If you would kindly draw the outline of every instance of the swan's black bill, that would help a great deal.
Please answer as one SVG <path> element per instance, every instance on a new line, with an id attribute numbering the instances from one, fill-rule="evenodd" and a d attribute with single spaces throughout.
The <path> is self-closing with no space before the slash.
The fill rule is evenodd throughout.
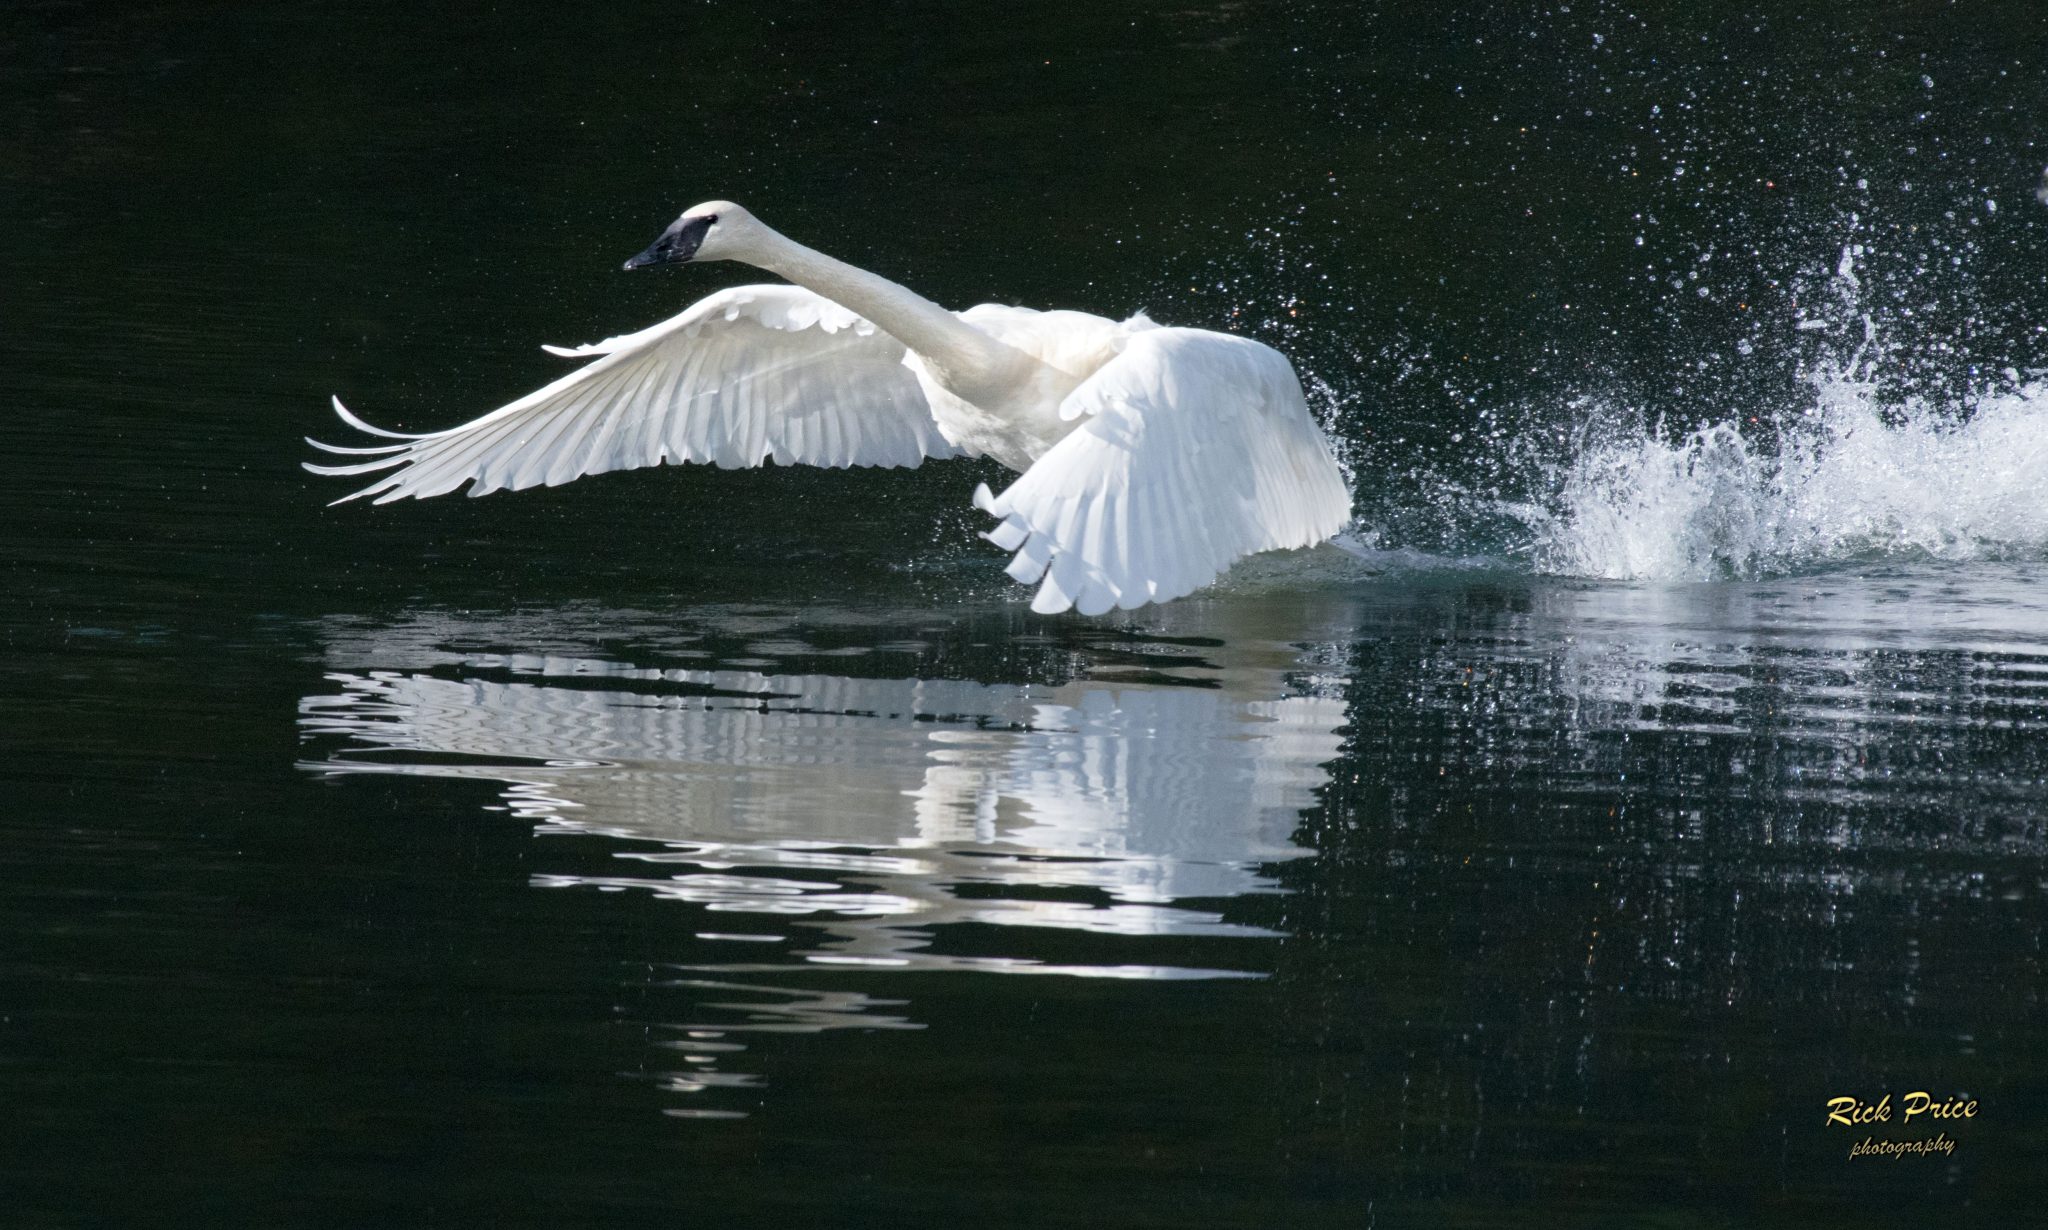
<path id="1" fill-rule="evenodd" d="M 625 262 L 623 268 L 628 271 L 651 266 L 686 263 L 695 255 L 711 225 L 717 220 L 713 217 L 697 217 L 680 221 L 666 231 L 648 248 Z"/>

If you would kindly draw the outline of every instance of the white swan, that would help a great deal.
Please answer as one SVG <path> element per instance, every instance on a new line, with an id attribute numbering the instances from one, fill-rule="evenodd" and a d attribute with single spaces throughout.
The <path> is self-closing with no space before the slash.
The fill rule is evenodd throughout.
<path id="1" fill-rule="evenodd" d="M 328 476 L 392 471 L 344 500 L 373 495 L 376 503 L 444 494 L 469 481 L 471 496 L 671 461 L 705 461 L 727 468 L 777 464 L 915 466 L 927 457 L 988 456 L 1022 474 L 999 496 L 980 485 L 973 502 L 1001 521 L 986 537 L 1015 554 L 1007 571 L 1022 583 L 1043 578 L 1032 609 L 1096 614 L 1184 596 L 1250 552 L 1311 546 L 1336 534 L 1350 515 L 1350 494 L 1286 358 L 1265 345 L 1233 335 L 1158 326 L 1141 315 L 1120 323 L 1086 313 L 981 305 L 956 315 L 894 283 L 790 241 L 730 202 L 695 205 L 625 268 L 728 258 L 757 266 L 797 284 L 741 286 L 716 293 L 651 329 L 552 354 L 598 359 L 493 413 L 444 431 L 413 435 L 373 428 L 334 400 L 334 411 L 353 427 L 400 443 L 368 448 L 316 447 L 375 460 L 305 468 Z"/>

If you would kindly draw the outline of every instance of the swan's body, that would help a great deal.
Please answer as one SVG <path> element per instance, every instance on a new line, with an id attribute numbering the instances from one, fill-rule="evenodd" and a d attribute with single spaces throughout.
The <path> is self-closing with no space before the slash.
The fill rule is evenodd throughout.
<path id="1" fill-rule="evenodd" d="M 370 448 L 318 448 L 375 457 L 359 464 L 306 467 L 319 474 L 390 473 L 345 499 L 371 495 L 378 503 L 443 494 L 470 482 L 470 496 L 671 461 L 702 461 L 729 468 L 777 464 L 915 466 L 927 458 L 986 456 L 1023 473 L 999 496 L 979 487 L 974 503 L 1001 520 L 988 538 L 1015 553 L 1008 572 L 1024 583 L 1044 577 L 1033 609 L 1093 613 L 1179 598 L 1252 551 L 1311 546 L 1335 534 L 1349 517 L 1350 495 L 1286 358 L 1264 345 L 1232 335 L 1156 326 L 1141 315 L 1120 323 L 1087 313 L 983 305 L 955 315 L 898 285 L 789 241 L 726 201 L 694 207 L 628 266 L 737 258 L 797 283 L 728 288 L 651 329 L 556 353 L 596 361 L 497 411 L 446 431 L 408 436 L 371 427 L 334 402 L 345 422 L 398 443 Z"/>

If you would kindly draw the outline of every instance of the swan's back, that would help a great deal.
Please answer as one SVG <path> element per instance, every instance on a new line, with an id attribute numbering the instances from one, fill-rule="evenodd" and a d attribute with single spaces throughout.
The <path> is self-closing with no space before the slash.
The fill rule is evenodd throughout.
<path id="1" fill-rule="evenodd" d="M 1135 333 L 1157 327 L 1141 316 L 1122 323 L 1081 311 L 1044 311 L 998 304 L 981 304 L 958 314 L 968 325 L 1035 361 L 1001 385 L 967 400 L 934 374 L 922 356 L 911 350 L 903 361 L 917 376 L 940 432 L 952 445 L 968 455 L 987 456 L 1017 471 L 1025 470 L 1075 428 L 1061 410 L 1071 393 L 1119 356 Z"/>
<path id="2" fill-rule="evenodd" d="M 1078 381 L 1085 380 L 1118 355 L 1135 332 L 1158 327 L 1142 314 L 1121 322 L 1090 313 L 1068 310 L 1043 311 L 996 304 L 981 304 L 959 314 L 971 325 Z"/>

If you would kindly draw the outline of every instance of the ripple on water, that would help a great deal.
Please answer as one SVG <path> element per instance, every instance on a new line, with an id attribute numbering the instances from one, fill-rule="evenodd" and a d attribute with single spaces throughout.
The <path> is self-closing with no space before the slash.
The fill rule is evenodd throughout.
<path id="1" fill-rule="evenodd" d="M 1346 881 L 1353 853 L 1403 878 L 1477 868 L 1508 896 L 1559 878 L 1607 886 L 1616 918 L 1686 918 L 1702 893 L 1797 895 L 1814 927 L 1853 897 L 1982 895 L 1984 861 L 2048 854 L 2038 815 L 2048 694 L 2048 591 L 2011 570 L 1980 563 L 1738 584 L 1390 581 L 1282 621 L 1313 639 L 1271 639 L 1269 606 L 1227 599 L 1184 606 L 1108 641 L 1050 645 L 1011 681 L 825 674 L 799 628 L 754 612 L 735 654 L 686 666 L 647 665 L 590 646 L 628 642 L 601 612 L 532 617 L 425 616 L 399 625 L 332 624 L 325 687 L 301 701 L 307 771 L 493 782 L 506 808 L 548 838 L 603 837 L 604 867 L 547 842 L 536 887 L 636 894 L 693 909 L 699 958 L 675 963 L 648 981 L 686 1004 L 670 1027 L 689 1067 L 660 1079 L 704 1109 L 766 1080 L 732 1068 L 763 1034 L 918 1027 L 916 1008 L 884 992 L 898 974 L 968 973 L 1162 981 L 1263 975 L 1273 967 L 1284 910 L 1247 921 L 1228 901 L 1315 885 L 1402 896 L 1406 890 Z M 1709 978 L 1682 942 L 1659 968 L 1623 980 Z M 767 644 L 788 656 L 759 669 L 733 665 Z M 508 651 L 536 629 L 545 629 L 546 652 Z M 1977 861 L 1947 866 L 1914 862 L 1933 852 Z M 896 661 L 879 650 L 852 661 L 886 670 Z"/>

